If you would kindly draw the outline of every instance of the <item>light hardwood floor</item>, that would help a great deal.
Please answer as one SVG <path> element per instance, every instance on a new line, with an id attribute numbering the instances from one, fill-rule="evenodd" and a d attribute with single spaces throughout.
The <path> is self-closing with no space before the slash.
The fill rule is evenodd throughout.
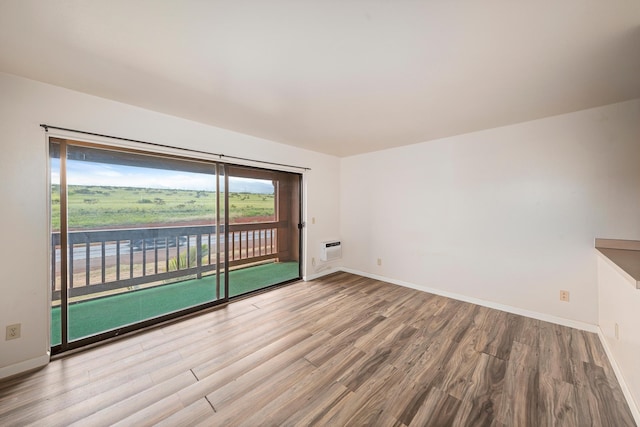
<path id="1" fill-rule="evenodd" d="M 344 273 L 338 273 L 316 281 L 297 283 L 239 301 L 222 308 L 53 361 L 43 370 L 0 382 L 0 425 L 111 425 L 138 426 L 159 424 L 169 426 L 200 425 L 271 425 L 492 426 L 632 426 L 634 422 L 597 335 Z"/>

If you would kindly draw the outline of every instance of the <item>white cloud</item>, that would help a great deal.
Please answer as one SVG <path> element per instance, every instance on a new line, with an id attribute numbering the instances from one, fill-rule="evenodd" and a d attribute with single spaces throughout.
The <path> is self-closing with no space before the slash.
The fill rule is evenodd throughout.
<path id="1" fill-rule="evenodd" d="M 216 187 L 215 176 L 201 173 L 192 173 L 169 170 L 124 166 L 68 160 L 67 165 L 67 181 L 69 185 L 106 186 L 143 188 L 181 189 L 208 191 L 215 191 Z M 230 191 L 240 192 L 273 193 L 272 181 L 230 177 Z M 60 183 L 59 163 L 58 159 L 52 159 L 51 168 L 51 183 Z"/>

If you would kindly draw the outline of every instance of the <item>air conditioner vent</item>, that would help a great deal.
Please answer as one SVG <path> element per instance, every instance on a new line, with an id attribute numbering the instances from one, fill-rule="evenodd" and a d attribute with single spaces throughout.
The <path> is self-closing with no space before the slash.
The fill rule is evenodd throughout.
<path id="1" fill-rule="evenodd" d="M 341 243 L 338 239 L 333 241 L 326 241 L 321 243 L 321 252 L 320 257 L 321 261 L 331 261 L 342 258 L 342 248 Z"/>

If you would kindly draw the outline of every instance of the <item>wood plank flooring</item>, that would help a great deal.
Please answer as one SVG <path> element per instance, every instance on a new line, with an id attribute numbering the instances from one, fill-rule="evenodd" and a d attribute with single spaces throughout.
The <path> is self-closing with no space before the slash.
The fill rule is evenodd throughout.
<path id="1" fill-rule="evenodd" d="M 229 306 L 53 361 L 44 369 L 0 382 L 0 426 L 28 425 L 51 426 L 147 425 L 180 426 L 190 425 L 217 426 L 373 425 L 390 426 L 631 426 L 635 424 L 597 335 L 344 273 L 337 273 L 315 281 L 297 283 L 230 304 Z"/>

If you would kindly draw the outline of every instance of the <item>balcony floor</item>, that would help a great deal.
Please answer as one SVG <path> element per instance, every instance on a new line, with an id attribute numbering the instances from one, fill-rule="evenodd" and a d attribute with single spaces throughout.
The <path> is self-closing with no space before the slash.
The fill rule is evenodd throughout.
<path id="1" fill-rule="evenodd" d="M 215 300 L 215 276 L 208 276 L 201 279 L 188 280 L 79 302 L 69 305 L 69 339 L 74 340 L 139 322 Z M 278 283 L 297 278 L 299 274 L 298 262 L 283 262 L 266 264 L 234 270 L 229 273 L 230 298 Z M 52 346 L 60 343 L 60 307 L 52 307 L 51 338 Z M 221 275 L 221 287 L 225 276 Z"/>

